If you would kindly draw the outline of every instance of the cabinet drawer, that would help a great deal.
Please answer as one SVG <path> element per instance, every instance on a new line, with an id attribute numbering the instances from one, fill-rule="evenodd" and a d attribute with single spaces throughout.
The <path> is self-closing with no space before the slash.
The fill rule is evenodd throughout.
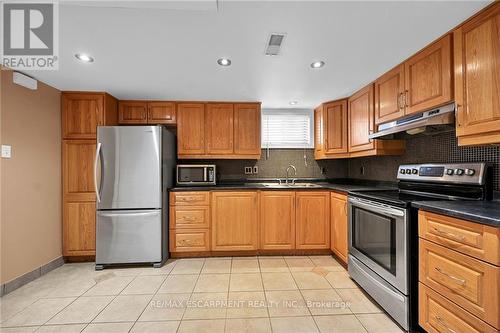
<path id="1" fill-rule="evenodd" d="M 209 206 L 209 198 L 210 192 L 206 191 L 207 192 L 171 192 L 170 203 L 172 205 L 194 205 L 198 206 L 203 205 Z"/>
<path id="2" fill-rule="evenodd" d="M 420 251 L 419 280 L 471 313 L 495 327 L 499 327 L 499 320 L 498 316 L 499 306 L 499 301 L 498 288 L 500 281 L 499 276 L 500 268 L 459 253 L 420 238 Z"/>
<path id="3" fill-rule="evenodd" d="M 170 252 L 194 252 L 209 251 L 210 246 L 209 243 L 209 229 L 189 229 L 187 230 L 181 229 L 177 230 L 170 230 Z"/>
<path id="4" fill-rule="evenodd" d="M 419 236 L 444 246 L 496 265 L 500 265 L 500 248 L 499 244 L 500 228 L 492 227 L 455 218 L 419 210 Z"/>
<path id="5" fill-rule="evenodd" d="M 461 333 L 493 333 L 498 331 L 484 322 L 470 314 L 440 295 L 436 292 L 419 282 L 419 323 L 428 333 L 448 333 L 452 332 Z"/>
<path id="6" fill-rule="evenodd" d="M 209 207 L 179 206 L 173 206 L 170 210 L 171 213 L 170 218 L 170 229 L 183 228 L 209 228 Z"/>

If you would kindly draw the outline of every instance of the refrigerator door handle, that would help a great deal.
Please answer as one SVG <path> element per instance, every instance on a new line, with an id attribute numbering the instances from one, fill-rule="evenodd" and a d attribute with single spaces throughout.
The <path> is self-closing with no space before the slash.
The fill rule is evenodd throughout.
<path id="1" fill-rule="evenodd" d="M 99 141 L 97 144 L 94 162 L 94 181 L 95 191 L 97 199 L 97 203 L 101 201 L 100 194 L 100 183 L 98 186 L 97 173 L 98 162 L 99 160 L 101 147 L 102 145 Z M 101 177 L 102 179 L 102 175 L 101 173 Z"/>
<path id="2" fill-rule="evenodd" d="M 153 210 L 155 211 L 139 212 L 123 212 L 123 211 L 119 213 L 106 213 L 101 211 L 99 212 L 99 216 L 106 217 L 128 216 L 147 216 L 156 215 L 161 211 L 159 210 Z"/>

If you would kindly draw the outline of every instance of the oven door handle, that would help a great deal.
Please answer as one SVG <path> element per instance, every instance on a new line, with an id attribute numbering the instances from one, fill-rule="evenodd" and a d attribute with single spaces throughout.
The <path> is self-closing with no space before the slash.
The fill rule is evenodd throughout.
<path id="1" fill-rule="evenodd" d="M 354 206 L 367 209 L 376 212 L 392 216 L 399 217 L 403 217 L 406 215 L 406 211 L 389 207 L 389 206 L 372 202 L 357 198 L 349 197 L 349 203 Z"/>

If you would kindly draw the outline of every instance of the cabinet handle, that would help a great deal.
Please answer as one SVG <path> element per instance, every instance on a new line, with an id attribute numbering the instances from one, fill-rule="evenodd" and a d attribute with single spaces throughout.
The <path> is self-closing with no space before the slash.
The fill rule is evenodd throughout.
<path id="1" fill-rule="evenodd" d="M 404 95 L 404 107 L 408 107 L 408 97 L 409 91 L 407 90 L 405 90 Z"/>
<path id="2" fill-rule="evenodd" d="M 193 217 L 189 217 L 185 216 L 180 220 L 188 222 L 197 220 Z"/>
<path id="3" fill-rule="evenodd" d="M 181 197 L 176 199 L 179 201 L 188 202 L 192 202 L 197 200 L 191 197 Z"/>
<path id="4" fill-rule="evenodd" d="M 444 319 L 439 316 L 436 315 L 435 317 L 436 321 L 437 321 L 451 333 L 457 333 L 456 331 L 450 328 L 444 320 Z"/>
<path id="5" fill-rule="evenodd" d="M 435 270 L 441 274 L 442 274 L 455 281 L 464 286 L 466 284 L 466 280 L 464 279 L 459 278 L 452 275 L 444 271 L 440 268 L 439 267 L 435 267 Z"/>
<path id="6" fill-rule="evenodd" d="M 398 105 L 398 109 L 400 110 L 404 108 L 403 103 L 402 105 L 402 101 L 403 93 L 399 93 L 398 95 L 398 99 L 397 101 Z"/>
<path id="7" fill-rule="evenodd" d="M 438 233 L 439 234 L 446 236 L 450 238 L 452 238 L 456 240 L 463 241 L 465 240 L 465 237 L 462 235 L 458 235 L 444 231 L 443 231 L 439 229 L 434 227 L 434 231 Z"/>

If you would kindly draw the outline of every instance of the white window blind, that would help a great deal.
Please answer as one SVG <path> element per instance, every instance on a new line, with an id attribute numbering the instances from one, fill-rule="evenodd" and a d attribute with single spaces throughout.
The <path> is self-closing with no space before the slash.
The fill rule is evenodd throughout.
<path id="1" fill-rule="evenodd" d="M 262 117 L 262 148 L 313 148 L 312 131 L 312 112 L 308 110 L 263 110 Z"/>

